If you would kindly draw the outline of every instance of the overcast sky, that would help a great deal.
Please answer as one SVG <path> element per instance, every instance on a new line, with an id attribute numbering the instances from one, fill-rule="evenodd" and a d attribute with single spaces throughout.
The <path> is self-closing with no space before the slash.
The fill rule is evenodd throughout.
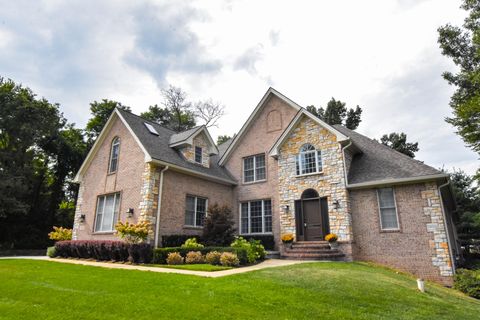
<path id="1" fill-rule="evenodd" d="M 89 117 L 89 103 L 104 98 L 116 100 L 130 106 L 135 113 L 143 112 L 149 105 L 161 103 L 160 89 L 172 84 L 185 89 L 192 101 L 209 98 L 224 103 L 227 113 L 218 127 L 211 130 L 213 136 L 237 132 L 268 88 L 272 86 L 302 106 L 312 105 L 323 106 L 332 96 L 345 102 L 350 108 L 359 105 L 363 108 L 362 122 L 357 131 L 373 138 L 395 131 L 404 131 L 410 140 L 420 142 L 417 158 L 435 167 L 461 168 L 472 174 L 478 167 L 478 156 L 465 146 L 452 127 L 443 120 L 452 113 L 448 103 L 453 90 L 440 76 L 444 70 L 456 70 L 450 60 L 441 55 L 437 42 L 437 28 L 448 22 L 460 25 L 466 13 L 459 8 L 460 1 L 451 0 L 307 1 L 130 1 L 17 1 L 0 0 L 0 75 L 22 83 L 50 101 L 59 103 L 67 119 L 82 128 Z"/>

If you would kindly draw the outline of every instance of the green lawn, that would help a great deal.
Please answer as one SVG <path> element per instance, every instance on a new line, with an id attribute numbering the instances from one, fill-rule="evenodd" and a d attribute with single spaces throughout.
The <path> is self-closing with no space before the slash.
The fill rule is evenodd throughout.
<path id="1" fill-rule="evenodd" d="M 129 270 L 110 269 L 32 260 L 0 260 L 0 319 L 210 319 L 415 319 L 480 319 L 480 302 L 450 289 L 428 284 L 426 294 L 419 293 L 416 289 L 415 279 L 388 270 L 359 263 L 312 263 L 264 270 L 220 278 L 210 278 Z"/>
<path id="2" fill-rule="evenodd" d="M 188 270 L 201 271 L 211 272 L 232 269 L 232 267 L 220 266 L 216 265 L 204 264 L 194 264 L 174 265 L 152 264 L 150 265 L 146 265 L 149 266 L 165 268 L 178 269 Z"/>

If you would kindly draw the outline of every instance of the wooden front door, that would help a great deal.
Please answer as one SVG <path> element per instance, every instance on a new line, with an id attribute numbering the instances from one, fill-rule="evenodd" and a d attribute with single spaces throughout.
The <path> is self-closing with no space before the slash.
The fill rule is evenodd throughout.
<path id="1" fill-rule="evenodd" d="M 322 241 L 329 232 L 328 209 L 326 198 L 318 198 L 314 199 L 296 200 L 295 210 L 297 235 L 297 240 L 302 241 Z"/>

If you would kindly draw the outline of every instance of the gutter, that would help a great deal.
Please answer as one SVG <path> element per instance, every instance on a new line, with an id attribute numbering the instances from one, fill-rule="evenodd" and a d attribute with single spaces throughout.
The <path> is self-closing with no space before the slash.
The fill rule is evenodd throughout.
<path id="1" fill-rule="evenodd" d="M 169 168 L 169 166 L 166 166 L 161 170 L 160 175 L 159 191 L 157 208 L 156 221 L 156 229 L 155 234 L 154 247 L 158 247 L 159 242 L 160 224 L 161 203 L 163 187 L 163 182 L 164 172 L 166 172 Z"/>
<path id="2" fill-rule="evenodd" d="M 443 178 L 448 178 L 449 176 L 445 174 L 435 174 L 433 175 L 429 175 L 414 177 L 405 178 L 389 179 L 381 180 L 366 182 L 351 184 L 347 184 L 347 188 L 352 188 L 350 189 L 359 188 L 363 188 L 367 187 L 384 185 L 393 184 L 407 183 L 412 182 L 419 182 L 433 180 Z"/>
<path id="3" fill-rule="evenodd" d="M 449 249 L 449 251 L 453 274 L 455 274 L 455 264 L 454 259 L 452 246 L 450 241 L 450 237 L 449 230 L 447 226 L 447 219 L 442 197 L 441 190 L 442 188 L 447 186 L 450 185 L 450 181 L 447 177 L 447 182 L 439 186 L 438 189 L 441 207 L 444 220 L 444 226 L 446 233 L 447 237 L 447 241 Z"/>

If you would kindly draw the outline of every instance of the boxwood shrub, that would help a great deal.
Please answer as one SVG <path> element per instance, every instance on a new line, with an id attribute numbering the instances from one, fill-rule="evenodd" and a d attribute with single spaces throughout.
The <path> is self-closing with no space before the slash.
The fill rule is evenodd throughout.
<path id="1" fill-rule="evenodd" d="M 480 270 L 457 269 L 455 276 L 454 283 L 454 288 L 461 291 L 470 296 L 475 298 L 480 299 Z"/>
<path id="2" fill-rule="evenodd" d="M 129 257 L 131 257 L 131 262 L 138 263 L 150 263 L 152 259 L 152 247 L 148 244 L 143 243 L 139 244 L 128 244 L 122 241 L 107 241 L 85 240 L 79 241 L 60 241 L 55 244 L 56 255 L 65 258 L 73 258 L 94 259 L 100 261 L 115 261 L 124 262 L 129 261 Z"/>
<path id="3" fill-rule="evenodd" d="M 259 240 L 266 250 L 274 250 L 275 244 L 274 236 L 272 235 L 242 235 L 240 236 L 248 241 L 249 241 L 250 239 Z"/>
<path id="4" fill-rule="evenodd" d="M 153 263 L 158 264 L 166 264 L 166 260 L 169 253 L 174 252 L 178 252 L 181 256 L 185 258 L 188 252 L 192 251 L 191 249 L 178 247 L 168 247 L 164 248 L 159 248 L 153 249 Z M 222 252 L 228 252 L 235 253 L 239 260 L 241 265 L 245 265 L 248 264 L 247 250 L 242 248 L 220 247 L 205 247 L 199 250 L 204 256 L 208 253 L 213 251 Z"/>
<path id="5" fill-rule="evenodd" d="M 196 239 L 198 243 L 203 243 L 203 240 L 201 236 L 193 235 L 164 235 L 166 236 L 162 236 L 162 247 L 180 247 L 183 243 L 184 245 L 185 241 L 191 238 L 195 238 Z"/>

